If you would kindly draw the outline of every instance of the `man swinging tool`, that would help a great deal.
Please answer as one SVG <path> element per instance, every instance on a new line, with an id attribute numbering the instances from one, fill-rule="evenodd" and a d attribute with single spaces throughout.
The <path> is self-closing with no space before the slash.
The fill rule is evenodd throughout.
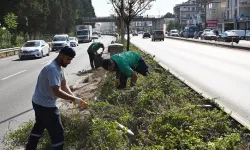
<path id="1" fill-rule="evenodd" d="M 92 43 L 89 47 L 87 51 L 89 56 L 91 68 L 94 69 L 97 67 L 95 66 L 94 65 L 94 60 L 97 54 L 97 52 L 101 47 L 103 49 L 102 52 L 104 51 L 104 47 L 103 43 L 99 42 L 96 42 Z"/>
<path id="2" fill-rule="evenodd" d="M 26 146 L 26 150 L 36 150 L 38 142 L 44 131 L 44 129 L 47 129 L 51 139 L 53 150 L 63 150 L 64 140 L 64 132 L 58 108 L 57 109 L 56 102 L 57 98 L 61 98 L 72 102 L 81 106 L 85 106 L 86 104 L 81 98 L 75 97 L 66 82 L 64 70 L 74 57 L 76 54 L 74 50 L 70 47 L 64 47 L 59 53 L 56 59 L 42 69 L 39 75 L 34 94 L 32 99 L 32 103 L 35 113 L 35 123 L 29 137 L 28 142 Z"/>
<path id="3" fill-rule="evenodd" d="M 137 76 L 136 72 L 142 74 L 140 75 L 146 76 L 148 72 L 148 66 L 140 55 L 140 54 L 130 51 L 128 52 L 124 52 L 117 54 L 113 55 L 110 59 L 107 59 L 103 60 L 103 64 L 102 65 L 105 70 L 114 71 L 116 71 L 116 86 L 118 89 L 122 89 L 126 88 L 127 81 L 128 77 L 131 77 L 131 87 L 135 85 L 137 81 Z"/>

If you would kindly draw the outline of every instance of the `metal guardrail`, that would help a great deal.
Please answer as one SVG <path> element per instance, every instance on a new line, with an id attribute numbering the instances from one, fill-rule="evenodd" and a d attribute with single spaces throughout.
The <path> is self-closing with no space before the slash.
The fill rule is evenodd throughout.
<path id="1" fill-rule="evenodd" d="M 0 49 L 0 55 L 5 53 L 6 56 L 8 56 L 8 53 L 13 52 L 14 52 L 14 55 L 16 55 L 16 51 L 17 51 L 21 48 L 19 47 L 14 47 L 14 48 Z"/>
<path id="2" fill-rule="evenodd" d="M 250 47 L 237 44 L 232 43 L 234 42 L 228 43 L 215 41 L 201 40 L 188 38 L 178 37 L 166 36 L 168 37 L 164 37 L 166 38 L 180 40 L 189 42 L 193 42 L 203 44 L 218 46 L 231 48 L 242 49 L 246 50 L 250 50 Z"/>

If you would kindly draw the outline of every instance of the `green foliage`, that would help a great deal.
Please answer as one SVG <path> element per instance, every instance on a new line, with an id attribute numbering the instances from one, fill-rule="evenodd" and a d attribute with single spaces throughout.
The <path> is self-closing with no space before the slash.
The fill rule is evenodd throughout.
<path id="1" fill-rule="evenodd" d="M 139 52 L 150 66 L 151 73 L 146 77 L 139 76 L 137 86 L 126 90 L 116 90 L 114 83 L 114 74 L 107 72 L 107 77 L 103 80 L 97 93 L 97 101 L 90 103 L 88 109 L 90 115 L 80 112 L 62 112 L 62 120 L 65 130 L 65 149 L 118 149 L 147 150 L 156 149 L 160 150 L 167 149 L 176 149 L 180 150 L 185 149 L 206 150 L 204 149 L 215 150 L 235 150 L 248 149 L 249 135 L 246 128 L 240 127 L 235 128 L 231 124 L 235 124 L 227 114 L 217 108 L 207 109 L 200 107 L 210 101 L 202 97 L 173 76 L 167 71 L 162 68 L 149 56 L 143 53 L 137 48 L 132 45 L 129 49 Z M 30 123 L 11 133 L 7 142 L 12 147 L 23 145 L 27 139 L 28 134 L 33 124 Z M 39 145 L 39 149 L 49 148 L 50 144 L 47 134 Z M 134 132 L 134 136 L 129 135 L 126 131 L 119 129 L 117 122 Z"/>
<path id="2" fill-rule="evenodd" d="M 4 22 L 6 25 L 8 29 L 16 29 L 17 27 L 17 23 L 18 25 L 17 20 L 17 16 L 13 13 L 8 13 L 4 18 Z"/>
<path id="3" fill-rule="evenodd" d="M 174 29 L 178 29 L 176 30 L 180 29 L 180 26 L 178 22 L 170 21 L 168 25 L 167 26 L 167 31 L 173 30 Z"/>
<path id="4" fill-rule="evenodd" d="M 175 15 L 169 12 L 167 12 L 164 16 L 164 18 L 175 18 Z"/>
<path id="5" fill-rule="evenodd" d="M 11 47 L 12 43 L 11 45 L 11 35 L 9 31 L 5 29 L 0 28 L 0 48 L 6 48 Z"/>

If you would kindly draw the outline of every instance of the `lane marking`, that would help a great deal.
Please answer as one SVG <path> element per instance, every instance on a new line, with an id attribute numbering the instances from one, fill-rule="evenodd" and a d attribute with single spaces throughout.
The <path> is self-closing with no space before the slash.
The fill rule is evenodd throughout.
<path id="1" fill-rule="evenodd" d="M 27 70 L 23 70 L 21 71 L 16 73 L 1 79 L 2 81 L 12 77 L 16 75 L 20 74 L 26 71 Z"/>
<path id="2" fill-rule="evenodd" d="M 51 61 L 52 60 L 48 60 L 48 61 L 43 62 L 40 64 L 45 64 Z"/>

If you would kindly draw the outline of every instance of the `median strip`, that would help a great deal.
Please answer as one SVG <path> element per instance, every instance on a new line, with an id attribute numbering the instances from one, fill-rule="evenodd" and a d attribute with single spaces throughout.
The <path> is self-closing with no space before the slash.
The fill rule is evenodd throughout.
<path id="1" fill-rule="evenodd" d="M 23 70 L 21 71 L 16 73 L 1 79 L 2 81 L 17 75 L 22 73 L 26 71 L 27 70 Z"/>
<path id="2" fill-rule="evenodd" d="M 232 119 L 212 101 L 203 97 L 201 94 L 196 92 L 171 74 L 172 73 L 163 68 L 156 62 L 152 56 L 143 52 L 135 46 L 131 45 L 131 50 L 135 50 L 141 54 L 150 67 L 151 73 L 146 77 L 138 76 L 138 81 L 135 87 L 124 90 L 115 90 L 114 85 L 115 74 L 109 73 L 106 74 L 101 68 L 91 73 L 85 72 L 78 74 L 83 76 L 81 84 L 85 85 L 73 88 L 76 95 L 90 101 L 87 109 L 70 109 L 65 106 L 66 111 L 61 111 L 62 119 L 65 130 L 65 149 L 103 149 L 107 148 L 112 149 L 193 149 L 246 149 L 250 140 L 246 129 L 241 126 Z M 28 139 L 29 134 L 33 125 L 32 120 L 15 131 L 9 133 L 9 136 L 5 137 L 5 143 L 11 147 L 24 146 Z M 51 145 L 47 131 L 40 141 L 39 146 L 41 149 L 45 149 Z M 100 81 L 102 78 L 102 82 L 97 84 L 98 89 L 89 86 L 88 82 L 95 81 Z M 118 128 L 120 123 L 123 129 Z"/>

